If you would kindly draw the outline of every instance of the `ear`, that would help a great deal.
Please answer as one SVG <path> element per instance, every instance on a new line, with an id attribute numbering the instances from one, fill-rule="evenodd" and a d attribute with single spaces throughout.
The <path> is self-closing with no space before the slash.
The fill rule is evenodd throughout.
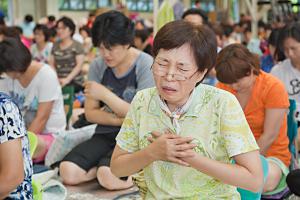
<path id="1" fill-rule="evenodd" d="M 202 72 L 197 72 L 196 79 L 197 77 L 197 82 L 201 81 L 206 74 L 208 70 L 209 69 L 206 69 Z"/>

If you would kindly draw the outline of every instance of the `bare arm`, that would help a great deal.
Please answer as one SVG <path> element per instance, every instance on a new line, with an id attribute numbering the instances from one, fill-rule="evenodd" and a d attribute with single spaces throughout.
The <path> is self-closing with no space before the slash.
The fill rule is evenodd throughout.
<path id="1" fill-rule="evenodd" d="M 85 92 L 86 97 L 90 97 L 90 98 L 104 102 L 116 115 L 122 118 L 124 118 L 126 115 L 129 109 L 130 104 L 125 101 L 112 92 L 104 86 L 101 84 L 94 81 L 89 81 L 84 84 L 85 88 L 84 92 Z"/>
<path id="2" fill-rule="evenodd" d="M 226 184 L 232 185 L 238 187 L 255 192 L 261 191 L 263 187 L 263 175 L 261 162 L 259 156 L 259 151 L 253 151 L 247 153 L 241 154 L 234 157 L 236 164 L 228 164 L 224 163 L 202 156 L 198 154 L 193 157 L 183 158 L 183 160 L 190 164 L 190 166 L 202 172 L 203 173 L 215 178 Z"/>
<path id="3" fill-rule="evenodd" d="M 116 126 L 121 126 L 123 121 L 123 118 L 121 118 L 112 113 L 107 112 L 101 109 L 98 101 L 91 98 L 86 98 L 85 103 L 85 107 L 84 105 L 86 119 L 90 122 L 98 124 Z"/>
<path id="4" fill-rule="evenodd" d="M 45 128 L 45 126 L 49 118 L 50 114 L 51 113 L 54 101 L 49 101 L 51 102 L 45 102 L 39 103 L 35 118 L 33 120 L 27 129 L 35 133 L 42 133 Z"/>
<path id="5" fill-rule="evenodd" d="M 264 124 L 264 131 L 263 133 L 257 141 L 258 144 L 260 148 L 260 153 L 263 155 L 265 155 L 267 151 L 274 141 L 278 137 L 279 131 L 283 122 L 284 118 L 284 117 L 286 114 L 287 109 L 266 109 Z"/>
<path id="6" fill-rule="evenodd" d="M 56 71 L 55 60 L 53 55 L 50 55 L 49 61 L 49 65 Z"/>
<path id="7" fill-rule="evenodd" d="M 177 135 L 169 134 L 164 134 L 160 136 L 156 135 L 157 139 L 150 141 L 154 141 L 149 146 L 139 151 L 133 153 L 129 153 L 123 150 L 117 145 L 113 154 L 111 164 L 111 171 L 117 176 L 127 176 L 139 171 L 156 160 L 165 160 L 185 166 L 190 166 L 200 171 L 225 183 L 243 188 L 255 192 L 262 190 L 263 180 L 263 173 L 258 151 L 249 152 L 235 156 L 236 165 L 223 163 L 200 155 L 196 153 L 192 150 L 196 145 L 191 143 L 192 138 L 184 138 Z"/>
<path id="8" fill-rule="evenodd" d="M 161 134 L 153 131 L 152 135 L 156 138 L 155 140 L 151 139 L 152 143 L 145 148 L 134 153 L 130 153 L 122 149 L 117 145 L 116 145 L 111 161 L 111 169 L 114 174 L 119 177 L 126 176 L 133 174 L 139 171 L 144 168 L 148 165 L 157 160 L 161 160 L 168 161 L 183 165 L 188 166 L 188 164 L 180 159 L 178 158 L 180 157 L 194 155 L 194 151 L 192 149 L 197 145 L 193 144 L 186 144 L 193 140 L 190 138 L 184 138 L 174 134 Z"/>
<path id="9" fill-rule="evenodd" d="M 0 199 L 4 199 L 6 197 L 15 189 L 16 189 L 19 184 L 21 184 L 24 179 L 24 170 L 22 152 L 21 138 L 16 138 L 18 139 L 10 140 L 1 144 L 0 145 L 0 195 Z"/>
<path id="10" fill-rule="evenodd" d="M 139 151 L 132 153 L 130 153 L 122 149 L 117 145 L 116 145 L 112 156 L 111 163 L 111 171 L 118 177 L 128 176 L 138 172 L 150 164 L 155 161 L 151 155 L 148 147 L 145 148 Z"/>

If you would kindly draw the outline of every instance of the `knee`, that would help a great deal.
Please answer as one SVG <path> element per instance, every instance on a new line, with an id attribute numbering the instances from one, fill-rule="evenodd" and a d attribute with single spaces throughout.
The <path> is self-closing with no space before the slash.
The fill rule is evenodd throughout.
<path id="1" fill-rule="evenodd" d="M 80 173 L 73 165 L 76 165 L 72 163 L 67 161 L 63 161 L 59 166 L 59 169 L 60 175 L 64 184 L 70 185 L 74 185 L 78 184 L 78 177 Z"/>
<path id="2" fill-rule="evenodd" d="M 109 167 L 103 166 L 104 167 L 99 167 L 99 169 L 97 171 L 97 178 L 100 185 L 105 188 L 109 190 L 113 190 L 117 189 L 115 185 L 113 179 L 114 181 L 114 176 L 111 171 Z"/>
<path id="3" fill-rule="evenodd" d="M 269 173 L 267 179 L 267 180 L 264 186 L 264 190 L 262 191 L 267 192 L 268 192 L 272 191 L 276 189 L 281 179 L 282 173 L 281 171 L 269 171 Z"/>

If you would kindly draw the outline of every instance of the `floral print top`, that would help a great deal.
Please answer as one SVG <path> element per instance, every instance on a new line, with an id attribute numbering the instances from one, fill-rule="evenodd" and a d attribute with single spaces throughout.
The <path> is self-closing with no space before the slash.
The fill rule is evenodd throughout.
<path id="1" fill-rule="evenodd" d="M 33 194 L 31 181 L 32 177 L 32 162 L 30 154 L 29 143 L 26 130 L 22 116 L 16 104 L 12 102 L 11 98 L 5 94 L 0 92 L 0 145 L 10 140 L 15 140 L 13 139 L 21 138 L 22 148 L 22 152 L 24 163 L 24 181 L 13 191 L 9 195 L 6 199 L 30 200 L 33 199 Z"/>
<path id="2" fill-rule="evenodd" d="M 233 156 L 252 151 L 257 150 L 258 146 L 246 120 L 243 112 L 236 98 L 231 93 L 203 84 L 201 84 L 195 88 L 193 96 L 192 102 L 187 112 L 180 117 L 178 121 L 181 128 L 178 134 L 185 137 L 189 136 L 194 138 L 193 142 L 198 145 L 194 150 L 198 153 L 211 159 L 226 163 L 231 163 Z M 225 184 L 193 168 L 181 166 L 170 162 L 162 161 L 156 161 L 144 168 L 144 176 L 147 188 L 146 199 L 206 199 L 229 199 L 231 200 L 240 199 L 240 195 L 237 191 L 236 187 Z M 121 129 L 116 139 L 119 147 L 128 152 L 136 152 L 146 147 L 150 144 L 147 139 L 150 135 L 152 131 L 157 131 L 162 132 L 167 129 L 173 130 L 175 134 L 175 128 L 170 119 L 161 109 L 157 100 L 158 93 L 155 87 L 138 92 L 131 103 L 131 107 L 124 121 Z"/>

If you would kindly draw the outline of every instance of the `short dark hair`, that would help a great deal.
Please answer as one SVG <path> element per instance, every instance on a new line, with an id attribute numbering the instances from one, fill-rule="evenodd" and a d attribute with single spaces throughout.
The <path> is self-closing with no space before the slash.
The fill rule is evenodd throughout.
<path id="1" fill-rule="evenodd" d="M 90 38 L 91 36 L 91 29 L 87 26 L 83 26 L 79 28 L 79 34 L 81 31 L 85 31 L 88 35 Z"/>
<path id="2" fill-rule="evenodd" d="M 283 33 L 280 33 L 285 30 L 282 28 L 275 28 L 277 29 L 273 29 L 268 39 L 268 44 L 271 45 L 275 47 L 274 57 L 276 60 L 277 61 L 282 61 L 286 58 L 283 50 L 282 43 L 282 38 L 279 36 Z"/>
<path id="3" fill-rule="evenodd" d="M 0 30 L 0 34 L 2 34 L 6 37 L 12 37 L 20 40 L 21 39 L 20 36 L 21 32 L 22 34 L 22 29 L 20 28 L 15 27 L 17 26 L 11 26 L 7 27 L 1 27 Z"/>
<path id="4" fill-rule="evenodd" d="M 27 23 L 29 23 L 33 21 L 33 16 L 29 14 L 27 14 L 26 16 L 25 14 L 24 21 Z"/>
<path id="5" fill-rule="evenodd" d="M 47 17 L 49 22 L 54 22 L 56 19 L 54 15 L 50 15 Z"/>
<path id="6" fill-rule="evenodd" d="M 37 24 L 34 29 L 33 31 L 35 32 L 36 31 L 42 31 L 44 35 L 46 43 L 48 41 L 50 36 L 50 32 L 47 26 L 42 24 Z"/>
<path id="7" fill-rule="evenodd" d="M 292 38 L 296 40 L 298 42 L 300 42 L 300 22 L 292 22 L 294 23 L 287 24 L 284 28 L 284 29 L 280 35 L 280 36 L 282 40 L 283 43 L 287 38 Z"/>
<path id="8" fill-rule="evenodd" d="M 49 29 L 49 38 L 54 37 L 56 37 L 57 32 L 55 28 L 56 27 L 53 27 Z"/>
<path id="9" fill-rule="evenodd" d="M 224 25 L 223 23 L 222 27 L 224 34 L 226 37 L 229 37 L 233 32 L 234 31 L 233 26 L 229 25 Z"/>
<path id="10" fill-rule="evenodd" d="M 98 46 L 102 43 L 106 48 L 110 48 L 111 46 L 118 45 L 133 45 L 134 37 L 134 24 L 130 19 L 120 12 L 116 11 L 108 11 L 96 17 L 92 29 L 92 39 L 94 46 Z"/>
<path id="11" fill-rule="evenodd" d="M 0 17 L 0 26 L 6 26 L 6 24 L 4 18 L 5 17 Z"/>
<path id="12" fill-rule="evenodd" d="M 76 29 L 76 25 L 75 24 L 71 18 L 67 17 L 63 16 L 65 17 L 60 18 L 57 22 L 57 27 L 60 22 L 64 24 L 64 26 L 68 27 L 69 28 L 71 32 L 71 36 L 73 36 L 73 33 L 74 35 Z"/>
<path id="13" fill-rule="evenodd" d="M 190 23 L 183 20 L 176 20 L 178 21 L 169 22 L 159 30 L 155 37 L 153 47 L 153 54 L 155 58 L 157 56 L 160 49 L 169 50 L 178 48 L 186 44 L 190 46 L 199 71 L 202 72 L 208 69 L 208 71 L 214 67 L 216 59 L 217 53 L 217 44 L 216 37 L 214 33 L 211 29 L 206 26 L 201 26 Z"/>
<path id="14" fill-rule="evenodd" d="M 149 33 L 147 29 L 142 29 L 144 30 L 135 30 L 135 36 L 136 38 L 140 38 L 142 42 L 145 42 L 148 38 L 150 34 Z"/>
<path id="15" fill-rule="evenodd" d="M 32 59 L 31 54 L 27 47 L 19 40 L 14 38 L 11 38 L 7 37 L 1 42 L 0 43 L 0 73 L 7 72 L 19 72 L 23 73 L 26 71 L 30 64 Z"/>
<path id="16" fill-rule="evenodd" d="M 183 13 L 182 18 L 183 20 L 186 16 L 191 15 L 198 15 L 203 19 L 203 23 L 206 24 L 208 24 L 208 17 L 205 11 L 202 10 L 197 8 L 192 8 L 187 10 Z"/>
<path id="17" fill-rule="evenodd" d="M 216 65 L 215 67 L 217 79 L 221 82 L 226 84 L 230 84 L 235 83 L 240 79 L 242 78 L 250 75 L 252 70 L 255 75 L 258 75 L 260 72 L 260 66 L 259 57 L 249 51 L 244 45 L 238 44 L 232 44 L 227 46 L 218 53 Z"/>

